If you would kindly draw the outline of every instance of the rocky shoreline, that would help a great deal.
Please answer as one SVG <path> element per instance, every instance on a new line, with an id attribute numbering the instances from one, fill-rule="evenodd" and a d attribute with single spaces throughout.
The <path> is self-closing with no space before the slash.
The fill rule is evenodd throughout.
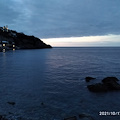
<path id="1" fill-rule="evenodd" d="M 39 49 L 48 48 L 52 48 L 52 46 L 46 44 L 40 39 L 36 37 L 32 36 L 26 35 L 23 33 L 19 33 L 13 30 L 8 30 L 7 28 L 7 30 L 4 28 L 0 27 L 0 51 L 2 52 L 3 49 L 13 49 L 11 48 L 20 49 Z"/>

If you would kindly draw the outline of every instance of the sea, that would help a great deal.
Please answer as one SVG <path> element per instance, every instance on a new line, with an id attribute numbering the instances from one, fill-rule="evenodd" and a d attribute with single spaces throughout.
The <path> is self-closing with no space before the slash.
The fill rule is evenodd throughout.
<path id="1" fill-rule="evenodd" d="M 102 115 L 99 113 L 112 112 L 120 112 L 120 91 L 113 91 L 102 93 L 93 93 L 88 90 L 87 85 L 93 84 L 99 82 L 106 77 L 116 77 L 120 80 L 120 47 L 54 47 L 51 49 L 18 50 L 12 51 L 0 52 L 0 115 L 3 115 L 10 120 L 63 120 L 66 118 L 83 114 L 88 117 L 79 120 L 83 120 L 88 118 L 96 120 L 120 120 L 120 115 Z M 84 80 L 88 76 L 97 78 L 88 83 Z"/>

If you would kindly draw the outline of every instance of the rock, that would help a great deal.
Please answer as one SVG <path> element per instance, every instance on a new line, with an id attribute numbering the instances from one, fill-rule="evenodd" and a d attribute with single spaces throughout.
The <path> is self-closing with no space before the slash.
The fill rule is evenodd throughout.
<path id="1" fill-rule="evenodd" d="M 43 101 L 42 103 L 41 101 L 41 105 L 44 105 Z"/>
<path id="2" fill-rule="evenodd" d="M 98 83 L 90 85 L 87 86 L 88 89 L 92 92 L 105 92 L 113 90 L 120 90 L 120 85 L 117 81 L 119 80 L 115 77 L 107 77 L 103 79 L 102 82 L 103 83 Z"/>
<path id="3" fill-rule="evenodd" d="M 0 115 L 0 120 L 9 120 L 7 119 L 2 115 Z"/>
<path id="4" fill-rule="evenodd" d="M 100 83 L 95 83 L 97 84 L 89 85 L 87 87 L 88 89 L 93 92 L 104 92 L 108 91 L 107 85 L 106 87 L 104 84 Z"/>
<path id="5" fill-rule="evenodd" d="M 120 90 L 120 84 L 116 81 L 120 81 L 115 77 L 107 77 L 102 80 L 102 81 L 104 85 L 108 87 L 109 90 Z"/>
<path id="6" fill-rule="evenodd" d="M 110 81 L 120 81 L 115 77 L 107 77 L 102 80 L 103 83 Z"/>
<path id="7" fill-rule="evenodd" d="M 75 116 L 72 117 L 64 118 L 64 120 L 77 120 L 77 117 Z"/>
<path id="8" fill-rule="evenodd" d="M 3 117 L 4 116 L 0 115 L 0 120 L 3 118 Z"/>
<path id="9" fill-rule="evenodd" d="M 12 112 L 8 112 L 10 114 L 14 114 Z"/>
<path id="10" fill-rule="evenodd" d="M 11 105 L 15 105 L 15 102 L 6 102 Z"/>
<path id="11" fill-rule="evenodd" d="M 93 120 L 95 119 L 91 116 L 86 114 L 79 114 L 79 118 L 82 119 L 86 118 L 86 120 Z"/>
<path id="12" fill-rule="evenodd" d="M 46 106 L 46 104 L 42 102 L 41 101 L 41 105 L 44 109 Z"/>
<path id="13" fill-rule="evenodd" d="M 92 80 L 97 78 L 89 77 L 87 77 L 85 78 L 86 82 L 90 82 Z"/>

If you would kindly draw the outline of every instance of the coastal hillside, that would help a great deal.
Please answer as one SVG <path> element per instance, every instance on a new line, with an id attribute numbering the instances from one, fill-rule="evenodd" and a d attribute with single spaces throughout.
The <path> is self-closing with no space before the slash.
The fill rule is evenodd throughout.
<path id="1" fill-rule="evenodd" d="M 19 33 L 13 30 L 8 30 L 8 28 L 4 26 L 5 27 L 0 27 L 0 43 L 3 44 L 1 43 L 6 41 L 9 45 L 10 44 L 14 43 L 16 47 L 16 48 L 23 49 L 37 49 L 48 48 L 52 48 L 51 46 L 46 44 L 38 38 L 33 36 L 26 35 L 23 33 Z"/>

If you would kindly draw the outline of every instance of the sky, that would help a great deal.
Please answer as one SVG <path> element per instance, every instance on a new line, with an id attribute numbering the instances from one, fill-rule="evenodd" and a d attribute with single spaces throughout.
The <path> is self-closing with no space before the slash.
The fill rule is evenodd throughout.
<path id="1" fill-rule="evenodd" d="M 22 32 L 28 35 L 33 35 L 40 38 L 42 40 L 46 43 L 50 44 L 53 46 L 119 46 L 120 44 L 120 12 L 119 8 L 120 4 L 120 0 L 66 0 L 0 0 L 0 26 L 8 25 L 9 29 L 15 30 L 19 32 Z"/>

